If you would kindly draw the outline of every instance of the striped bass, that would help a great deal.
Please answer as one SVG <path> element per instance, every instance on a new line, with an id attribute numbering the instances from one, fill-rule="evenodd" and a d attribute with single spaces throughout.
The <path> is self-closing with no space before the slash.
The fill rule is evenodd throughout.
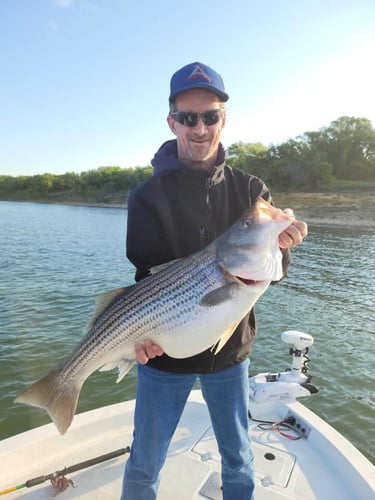
<path id="1" fill-rule="evenodd" d="M 237 222 L 205 248 L 192 255 L 155 268 L 152 275 L 132 286 L 116 290 L 98 297 L 96 310 L 87 327 L 86 334 L 67 360 L 22 392 L 14 401 L 42 408 L 47 411 L 60 433 L 64 434 L 72 422 L 83 383 L 96 370 L 109 370 L 117 367 L 119 371 L 118 381 L 124 377 L 136 362 L 135 346 L 149 339 L 161 346 L 165 353 L 174 358 L 183 358 L 195 355 L 211 347 L 215 353 L 220 351 L 232 334 L 241 320 L 250 310 L 272 281 L 282 279 L 282 256 L 278 243 L 278 235 L 293 222 L 294 217 L 274 207 L 259 197 L 253 207 L 247 210 Z"/>

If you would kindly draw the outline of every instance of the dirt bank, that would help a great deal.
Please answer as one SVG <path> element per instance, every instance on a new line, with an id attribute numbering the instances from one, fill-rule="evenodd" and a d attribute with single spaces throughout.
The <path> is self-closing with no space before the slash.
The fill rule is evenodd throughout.
<path id="1" fill-rule="evenodd" d="M 371 191 L 363 193 L 273 193 L 273 197 L 275 205 L 280 208 L 292 208 L 297 218 L 306 222 L 311 225 L 343 226 L 364 228 L 375 230 L 375 195 Z M 117 199 L 108 199 L 107 203 L 99 202 L 64 201 L 63 204 L 100 207 L 117 208 L 126 208 L 126 204 L 122 202 Z M 50 201 L 43 201 L 50 204 Z"/>
<path id="2" fill-rule="evenodd" d="M 312 225 L 323 225 L 359 227 L 366 228 L 375 229 L 375 194 L 367 193 L 363 194 L 335 193 L 278 193 L 273 195 L 275 205 L 281 208 L 289 207 L 293 209 L 297 217 Z"/>

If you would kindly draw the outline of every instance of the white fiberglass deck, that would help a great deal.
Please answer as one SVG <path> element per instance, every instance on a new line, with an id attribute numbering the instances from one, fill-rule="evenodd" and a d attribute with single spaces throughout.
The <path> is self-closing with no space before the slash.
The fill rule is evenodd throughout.
<path id="1" fill-rule="evenodd" d="M 292 402 L 287 404 L 279 402 L 256 405 L 253 409 L 255 417 L 267 420 L 281 420 L 289 411 L 308 426 L 309 437 L 295 441 L 289 440 L 273 430 L 262 430 L 251 420 L 251 435 L 255 457 L 256 481 L 255 500 L 300 499 L 328 500 L 335 498 L 342 500 L 371 500 L 375 498 L 374 488 L 375 480 L 374 466 L 345 439 L 300 403 Z M 77 415 L 66 435 L 60 437 L 53 423 L 0 442 L 0 490 L 24 483 L 28 480 L 130 445 L 132 440 L 133 420 L 133 400 Z M 160 500 L 221 499 L 220 480 L 220 461 L 207 410 L 199 391 L 193 391 L 171 445 L 167 462 L 163 470 L 159 496 Z M 127 454 L 119 457 L 68 475 L 75 482 L 75 488 L 71 487 L 58 495 L 59 500 L 76 499 L 88 500 L 116 499 L 120 497 L 123 470 Z M 19 498 L 40 500 L 52 498 L 54 493 L 51 483 L 47 481 L 41 485 L 8 493 L 3 499 Z"/>

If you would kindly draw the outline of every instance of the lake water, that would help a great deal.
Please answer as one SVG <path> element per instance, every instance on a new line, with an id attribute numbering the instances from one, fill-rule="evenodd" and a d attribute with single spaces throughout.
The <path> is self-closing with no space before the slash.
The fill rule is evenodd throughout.
<path id="1" fill-rule="evenodd" d="M 68 355 L 81 337 L 86 323 L 94 309 L 95 296 L 133 282 L 134 270 L 125 257 L 126 209 L 120 209 L 0 202 L 0 439 L 49 422 L 44 411 L 13 403 L 14 397 L 27 385 L 43 375 Z M 302 245 L 293 251 L 293 264 L 286 279 L 280 284 L 270 287 L 257 304 L 258 334 L 251 357 L 251 374 L 264 371 L 282 371 L 290 365 L 289 346 L 280 342 L 280 332 L 290 329 L 298 329 L 314 335 L 314 344 L 310 350 L 310 373 L 320 393 L 301 401 L 341 432 L 371 460 L 375 463 L 375 396 L 375 305 L 375 232 L 356 229 L 311 227 L 309 236 Z M 94 373 L 83 387 L 78 408 L 79 412 L 132 398 L 135 394 L 135 377 L 133 371 L 117 385 L 115 372 Z"/>

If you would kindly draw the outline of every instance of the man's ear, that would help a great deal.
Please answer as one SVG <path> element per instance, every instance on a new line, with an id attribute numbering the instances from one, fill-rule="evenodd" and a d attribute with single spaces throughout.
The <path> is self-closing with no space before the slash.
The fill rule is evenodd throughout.
<path id="1" fill-rule="evenodd" d="M 224 110 L 223 115 L 222 124 L 222 128 L 224 128 L 226 123 L 226 110 Z"/>
<path id="2" fill-rule="evenodd" d="M 167 118 L 167 122 L 169 126 L 169 127 L 173 134 L 178 135 L 176 134 L 175 125 L 176 123 L 170 115 L 168 115 Z"/>

